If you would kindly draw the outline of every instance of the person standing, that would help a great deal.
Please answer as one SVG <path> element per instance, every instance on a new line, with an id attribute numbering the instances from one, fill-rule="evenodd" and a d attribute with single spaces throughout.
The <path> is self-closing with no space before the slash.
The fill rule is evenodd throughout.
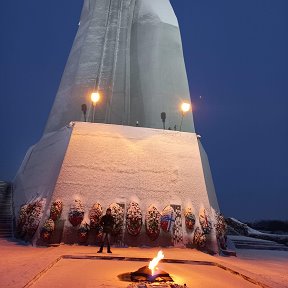
<path id="1" fill-rule="evenodd" d="M 103 234 L 100 248 L 98 252 L 96 253 L 102 253 L 105 242 L 106 240 L 107 242 L 107 253 L 112 253 L 111 249 L 110 248 L 110 237 L 114 224 L 114 219 L 111 213 L 111 209 L 109 207 L 106 211 L 106 214 L 101 218 L 100 225 L 102 226 L 103 230 Z"/>

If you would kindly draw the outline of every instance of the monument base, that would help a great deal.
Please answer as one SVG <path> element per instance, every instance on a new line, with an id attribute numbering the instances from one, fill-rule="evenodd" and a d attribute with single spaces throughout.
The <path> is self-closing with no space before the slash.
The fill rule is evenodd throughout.
<path id="1" fill-rule="evenodd" d="M 114 244 L 121 246 L 200 246 L 216 252 L 217 248 L 213 224 L 213 210 L 219 211 L 207 157 L 196 134 L 192 133 L 126 126 L 77 122 L 54 133 L 48 134 L 29 150 L 14 181 L 14 199 L 15 215 L 19 215 L 20 208 L 25 218 L 18 217 L 18 230 L 25 234 L 28 230 L 29 210 L 24 204 L 30 204 L 41 199 L 45 200 L 42 204 L 42 212 L 38 214 L 39 221 L 35 220 L 33 241 L 39 244 L 55 242 L 91 244 L 97 244 L 102 235 L 98 225 L 99 217 L 111 206 L 116 222 L 112 237 Z M 197 242 L 198 237 L 205 239 L 204 244 Z M 52 225 L 46 225 L 50 217 Z M 42 236 L 46 230 L 47 238 Z"/>

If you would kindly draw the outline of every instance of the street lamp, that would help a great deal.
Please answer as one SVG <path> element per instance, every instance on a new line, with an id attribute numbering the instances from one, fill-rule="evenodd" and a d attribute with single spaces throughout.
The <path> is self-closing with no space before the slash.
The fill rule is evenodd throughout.
<path id="1" fill-rule="evenodd" d="M 191 104 L 186 102 L 183 102 L 181 105 L 181 114 L 182 114 L 181 118 L 181 122 L 179 130 L 180 132 L 182 128 L 183 119 L 186 112 L 187 113 L 191 108 Z"/>
<path id="2" fill-rule="evenodd" d="M 166 112 L 161 112 L 161 119 L 163 124 L 163 128 L 165 131 L 165 124 L 166 116 Z"/>
<path id="3" fill-rule="evenodd" d="M 86 122 L 87 118 L 86 120 L 87 110 L 87 105 L 86 104 L 82 104 L 81 107 L 82 113 L 83 111 L 84 118 L 84 122 Z"/>
<path id="4" fill-rule="evenodd" d="M 94 92 L 91 94 L 91 98 L 93 110 L 93 117 L 92 122 L 95 123 L 95 114 L 96 106 L 100 99 L 100 95 L 99 92 Z"/>

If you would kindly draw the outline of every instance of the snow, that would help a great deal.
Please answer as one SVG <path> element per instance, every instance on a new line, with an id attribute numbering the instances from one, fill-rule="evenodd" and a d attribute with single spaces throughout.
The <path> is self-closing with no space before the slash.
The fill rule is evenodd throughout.
<path id="1" fill-rule="evenodd" d="M 127 287 L 130 282 L 119 281 L 118 275 L 134 271 L 148 263 L 141 261 L 121 261 L 101 260 L 96 252 L 98 247 L 62 245 L 58 247 L 40 248 L 25 246 L 20 243 L 0 240 L 1 257 L 0 262 L 0 286 L 17 288 L 23 287 L 29 283 L 33 287 L 80 287 Z M 202 261 L 212 262 L 223 266 L 223 269 L 213 266 L 189 264 L 162 263 L 160 267 L 172 275 L 175 282 L 182 285 L 186 283 L 189 287 L 215 288 L 222 287 L 258 287 L 242 278 L 246 276 L 269 287 L 278 288 L 286 288 L 288 281 L 287 269 L 288 261 L 288 252 L 273 251 L 239 250 L 238 257 L 227 258 L 218 256 L 214 257 L 195 250 L 174 248 L 162 248 L 166 259 Z M 147 258 L 152 259 L 158 252 L 158 248 L 141 249 L 137 248 L 114 248 L 112 256 L 117 257 Z M 224 268 L 240 273 L 238 276 L 230 272 Z M 57 262 L 62 255 L 71 255 Z M 100 256 L 108 257 L 107 253 Z"/>
<path id="2" fill-rule="evenodd" d="M 72 129 L 68 127 L 65 127 L 54 133 L 50 133 L 46 135 L 35 145 L 29 149 L 13 182 L 13 202 L 15 214 L 17 216 L 21 205 L 22 205 L 40 198 L 49 198 L 48 201 L 49 202 L 55 186 L 68 144 L 71 135 Z"/>
<path id="3" fill-rule="evenodd" d="M 178 27 L 178 22 L 171 5 L 169 0 L 142 0 L 140 6 L 139 18 L 142 20 L 143 17 L 146 20 L 150 18 L 150 22 L 158 18 L 161 22 L 172 25 Z"/>
<path id="4" fill-rule="evenodd" d="M 237 249 L 237 258 L 233 257 L 229 258 L 225 258 L 225 260 L 220 262 L 232 269 L 236 269 L 237 271 L 255 279 L 265 284 L 269 287 L 277 288 L 288 287 L 288 275 L 287 271 L 288 263 L 288 252 L 286 251 L 257 250 L 243 249 Z M 217 256 L 216 258 L 221 259 Z"/>

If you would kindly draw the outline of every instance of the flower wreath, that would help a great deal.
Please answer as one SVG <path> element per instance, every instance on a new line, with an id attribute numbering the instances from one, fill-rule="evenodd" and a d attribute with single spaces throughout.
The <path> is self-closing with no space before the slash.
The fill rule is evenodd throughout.
<path id="1" fill-rule="evenodd" d="M 90 230 L 90 227 L 88 223 L 84 221 L 80 224 L 80 225 L 78 229 L 78 234 L 79 242 L 82 243 L 86 242 L 88 239 L 88 234 Z"/>
<path id="2" fill-rule="evenodd" d="M 84 218 L 84 207 L 81 201 L 82 200 L 75 199 L 73 204 L 71 205 L 69 213 L 69 217 L 68 218 L 73 227 L 80 225 Z"/>
<path id="3" fill-rule="evenodd" d="M 133 236 L 137 236 L 140 232 L 142 227 L 142 212 L 140 208 L 138 203 L 134 202 L 131 202 L 128 207 L 127 209 L 126 220 L 126 227 L 129 234 Z"/>
<path id="4" fill-rule="evenodd" d="M 185 220 L 185 224 L 186 230 L 190 231 L 191 233 L 194 230 L 195 226 L 196 219 L 192 209 L 191 207 L 187 208 L 186 208 L 184 212 Z"/>
<path id="5" fill-rule="evenodd" d="M 179 205 L 174 205 L 172 206 L 175 212 L 175 223 L 173 229 L 173 238 L 174 246 L 177 246 L 183 244 L 183 236 L 182 221 L 182 217 L 181 206 Z"/>
<path id="6" fill-rule="evenodd" d="M 227 249 L 227 235 L 226 237 L 227 231 L 227 225 L 225 219 L 223 215 L 217 212 L 216 215 L 216 222 L 214 225 L 216 232 L 216 236 L 218 240 L 219 246 L 220 244 L 221 249 Z"/>
<path id="7" fill-rule="evenodd" d="M 20 236 L 21 236 L 26 233 L 26 223 L 28 216 L 27 212 L 28 204 L 24 204 L 26 205 L 22 205 L 20 209 L 19 214 L 17 221 L 17 230 Z"/>
<path id="8" fill-rule="evenodd" d="M 169 205 L 170 206 L 167 206 L 163 209 L 161 219 L 161 227 L 164 232 L 169 232 L 173 230 L 173 227 L 175 223 L 175 213 L 173 208 Z"/>
<path id="9" fill-rule="evenodd" d="M 207 213 L 206 209 L 203 209 L 201 213 L 200 211 L 199 217 L 199 221 L 204 233 L 205 234 L 209 234 L 211 232 L 212 228 L 212 226 L 209 215 Z"/>
<path id="10" fill-rule="evenodd" d="M 43 214 L 43 209 L 46 201 L 44 198 L 33 202 L 29 204 L 28 205 L 26 212 L 28 217 L 27 218 L 25 225 L 27 227 L 23 228 L 27 231 L 28 236 L 32 238 L 37 230 L 41 219 Z"/>
<path id="11" fill-rule="evenodd" d="M 116 203 L 111 203 L 109 207 L 111 210 L 111 215 L 113 216 L 114 220 L 114 226 L 112 231 L 113 232 L 111 233 L 115 235 L 120 234 L 123 229 L 124 219 L 124 210 L 120 205 Z"/>
<path id="12" fill-rule="evenodd" d="M 219 213 L 216 213 L 216 222 L 214 226 L 216 231 L 216 235 L 218 239 L 225 236 L 227 232 L 227 226 L 224 216 Z"/>
<path id="13" fill-rule="evenodd" d="M 195 230 L 193 239 L 193 243 L 196 247 L 201 248 L 205 247 L 206 243 L 206 237 L 203 231 L 198 227 Z"/>
<path id="14" fill-rule="evenodd" d="M 63 209 L 63 202 L 60 200 L 59 199 L 55 200 L 51 205 L 50 212 L 50 217 L 53 221 L 57 221 L 60 217 Z"/>
<path id="15" fill-rule="evenodd" d="M 103 208 L 102 207 L 99 203 L 95 203 L 92 207 L 89 213 L 90 227 L 95 229 L 99 228 L 99 226 L 101 218 L 103 212 Z"/>
<path id="16" fill-rule="evenodd" d="M 148 235 L 151 240 L 156 240 L 158 237 L 160 233 L 160 227 L 161 215 L 155 206 L 151 205 L 148 209 L 145 220 L 145 226 L 147 235 Z"/>
<path id="17" fill-rule="evenodd" d="M 47 219 L 44 223 L 44 224 L 41 230 L 40 235 L 41 239 L 46 242 L 50 240 L 52 234 L 55 229 L 55 224 L 53 220 L 51 219 Z"/>

